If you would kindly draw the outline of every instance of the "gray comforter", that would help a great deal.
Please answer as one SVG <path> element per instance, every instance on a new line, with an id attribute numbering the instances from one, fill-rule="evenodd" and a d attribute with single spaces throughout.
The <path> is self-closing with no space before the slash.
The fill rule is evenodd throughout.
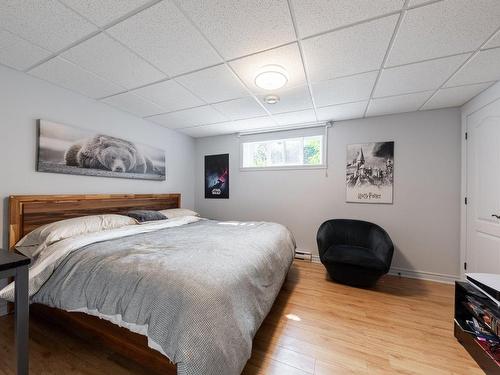
<path id="1" fill-rule="evenodd" d="M 292 262 L 295 245 L 290 233 L 286 228 L 278 224 L 260 222 L 244 223 L 230 223 L 211 221 L 200 221 L 192 224 L 100 242 L 85 246 L 67 256 L 39 291 L 32 297 L 32 301 L 67 310 L 88 309 L 107 315 L 121 315 L 124 322 L 147 326 L 147 334 L 177 366 L 179 375 L 240 374 L 251 354 L 252 339 L 276 298 Z"/>

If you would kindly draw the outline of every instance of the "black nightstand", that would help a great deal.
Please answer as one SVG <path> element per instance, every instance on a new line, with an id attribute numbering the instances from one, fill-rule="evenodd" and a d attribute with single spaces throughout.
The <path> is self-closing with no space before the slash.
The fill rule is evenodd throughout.
<path id="1" fill-rule="evenodd" d="M 28 283 L 28 267 L 30 263 L 30 259 L 22 255 L 0 249 L 0 279 L 14 277 L 15 279 L 15 328 L 17 363 L 17 375 L 27 375 L 29 370 L 28 366 L 29 364 L 28 334 L 29 330 L 29 306 Z"/>

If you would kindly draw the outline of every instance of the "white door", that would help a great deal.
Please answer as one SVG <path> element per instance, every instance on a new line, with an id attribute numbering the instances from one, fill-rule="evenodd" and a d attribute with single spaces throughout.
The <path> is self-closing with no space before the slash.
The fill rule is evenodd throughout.
<path id="1" fill-rule="evenodd" d="M 467 144 L 467 194 L 468 198 L 467 213 L 467 243 L 466 252 L 467 272 L 500 273 L 500 102 L 495 102 L 470 115 L 467 120 L 468 139 Z"/>

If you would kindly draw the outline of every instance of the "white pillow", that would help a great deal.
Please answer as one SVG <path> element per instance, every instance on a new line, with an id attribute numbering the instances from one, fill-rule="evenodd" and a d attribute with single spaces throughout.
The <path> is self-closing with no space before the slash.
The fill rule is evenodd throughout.
<path id="1" fill-rule="evenodd" d="M 131 225 L 137 224 L 136 220 L 127 216 L 115 214 L 105 214 L 103 215 L 92 215 L 67 219 L 44 225 L 32 231 L 22 238 L 15 246 L 20 253 L 31 258 L 35 258 L 39 253 L 52 244 L 58 241 L 75 236 L 87 233 L 91 233 Z"/>
<path id="2" fill-rule="evenodd" d="M 160 210 L 159 212 L 166 216 L 169 219 L 186 216 L 199 216 L 199 214 L 198 213 L 188 209 L 178 208 L 174 209 L 172 209 Z"/>

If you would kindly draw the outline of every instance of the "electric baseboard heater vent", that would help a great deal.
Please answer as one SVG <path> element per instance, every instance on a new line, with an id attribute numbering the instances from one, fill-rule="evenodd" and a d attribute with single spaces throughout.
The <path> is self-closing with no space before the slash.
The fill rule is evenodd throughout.
<path id="1" fill-rule="evenodd" d="M 296 250 L 295 253 L 295 259 L 305 260 L 310 261 L 312 261 L 312 253 L 304 251 L 298 250 Z"/>

